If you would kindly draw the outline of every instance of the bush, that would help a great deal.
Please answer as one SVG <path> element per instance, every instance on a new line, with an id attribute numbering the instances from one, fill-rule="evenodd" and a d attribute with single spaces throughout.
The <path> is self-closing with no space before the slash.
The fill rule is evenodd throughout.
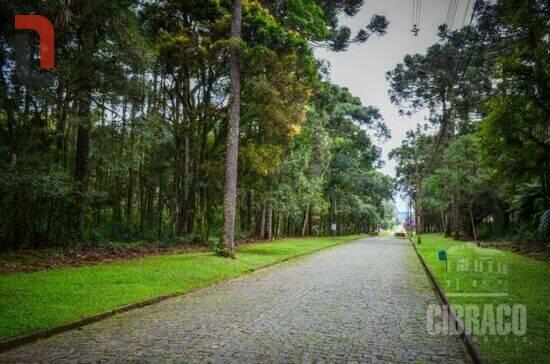
<path id="1" fill-rule="evenodd" d="M 232 255 L 227 248 L 227 246 L 223 243 L 222 239 L 216 238 L 212 240 L 212 247 L 215 254 L 222 257 L 231 257 Z"/>
<path id="2" fill-rule="evenodd" d="M 482 240 L 486 240 L 492 237 L 493 230 L 491 224 L 481 224 L 477 229 L 477 233 L 478 239 Z"/>

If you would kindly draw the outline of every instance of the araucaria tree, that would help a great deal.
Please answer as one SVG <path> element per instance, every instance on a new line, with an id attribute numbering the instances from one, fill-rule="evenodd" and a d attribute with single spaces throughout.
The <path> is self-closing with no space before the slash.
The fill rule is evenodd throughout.
<path id="1" fill-rule="evenodd" d="M 452 32 L 445 26 L 440 27 L 440 40 L 423 54 L 408 56 L 387 75 L 390 85 L 390 97 L 403 113 L 413 113 L 424 108 L 429 110 L 432 127 L 422 134 L 427 143 L 419 143 L 419 138 L 409 138 L 392 154 L 398 162 L 398 182 L 403 191 L 415 201 L 416 212 L 424 222 L 424 227 L 431 231 L 444 231 L 457 239 L 462 237 L 483 238 L 508 236 L 523 241 L 543 242 L 550 240 L 550 166 L 550 103 L 550 52 L 548 38 L 550 30 L 550 10 L 548 2 L 533 0 L 518 1 L 500 0 L 493 4 L 477 1 L 472 25 Z M 421 186 L 412 176 L 419 165 L 424 182 Z M 413 156 L 422 150 L 424 157 L 420 163 Z"/>
<path id="2" fill-rule="evenodd" d="M 223 238 L 227 247 L 227 254 L 234 258 L 234 232 L 236 209 L 238 162 L 238 152 L 239 136 L 241 87 L 240 80 L 239 57 L 238 47 L 241 39 L 242 15 L 242 4 L 241 0 L 234 0 L 233 3 L 231 29 L 231 34 L 232 40 L 235 44 L 231 51 L 231 73 L 230 77 L 231 91 L 231 102 L 227 141 L 224 207 L 224 215 Z"/>
<path id="3" fill-rule="evenodd" d="M 355 16 L 363 1 L 289 1 L 227 0 L 87 1 L 14 2 L 1 0 L 0 70 L 0 250 L 137 240 L 211 244 L 219 251 L 232 254 L 235 239 L 255 236 L 270 239 L 281 236 L 329 234 L 331 222 L 337 222 L 339 234 L 367 232 L 391 219 L 388 201 L 391 197 L 392 181 L 375 170 L 380 162 L 380 152 L 370 136 L 389 137 L 378 110 L 365 106 L 346 90 L 323 81 L 312 49 L 323 46 L 339 51 L 385 31 L 388 21 L 377 15 L 356 35 L 338 23 L 338 15 Z M 34 90 L 24 87 L 14 73 L 13 15 L 38 11 L 53 21 L 56 32 L 56 84 L 51 88 Z"/>

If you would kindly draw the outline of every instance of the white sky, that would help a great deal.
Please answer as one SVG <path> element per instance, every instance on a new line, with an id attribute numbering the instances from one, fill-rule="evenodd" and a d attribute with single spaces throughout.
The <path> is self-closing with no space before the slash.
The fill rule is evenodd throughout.
<path id="1" fill-rule="evenodd" d="M 332 82 L 348 88 L 353 95 L 360 97 L 364 104 L 378 107 L 387 124 L 391 131 L 392 139 L 382 144 L 383 156 L 386 165 L 380 170 L 390 176 L 395 176 L 395 163 L 387 158 L 388 153 L 395 147 L 399 146 L 407 130 L 414 129 L 417 123 L 423 123 L 425 114 L 414 115 L 413 117 L 402 117 L 398 115 L 396 107 L 390 103 L 388 95 L 388 84 L 385 78 L 385 73 L 401 62 L 406 54 L 415 53 L 422 53 L 436 41 L 437 27 L 445 22 L 450 0 L 416 0 L 422 3 L 418 37 L 414 37 L 411 31 L 413 18 L 412 9 L 414 0 L 366 0 L 362 10 L 353 18 L 342 19 L 342 23 L 348 26 L 355 32 L 369 23 L 371 16 L 375 14 L 385 15 L 390 23 L 387 34 L 381 38 L 376 37 L 369 39 L 366 43 L 351 46 L 347 52 L 335 53 L 320 49 L 315 52 L 318 57 L 328 60 L 331 65 L 331 78 Z M 454 26 L 462 26 L 468 4 L 467 23 L 475 0 L 458 0 L 458 6 Z M 396 195 L 397 208 L 403 212 L 406 208 L 406 204 Z"/>

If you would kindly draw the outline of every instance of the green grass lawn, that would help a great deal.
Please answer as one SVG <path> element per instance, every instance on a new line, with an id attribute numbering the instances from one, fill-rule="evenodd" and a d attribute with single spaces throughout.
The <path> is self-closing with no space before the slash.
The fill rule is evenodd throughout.
<path id="1" fill-rule="evenodd" d="M 416 246 L 449 298 L 453 305 L 479 305 L 481 313 L 486 304 L 506 304 L 510 305 L 521 304 L 526 306 L 527 329 L 525 336 L 507 335 L 476 335 L 483 354 L 490 362 L 531 363 L 550 362 L 550 263 L 535 260 L 507 251 L 476 247 L 473 243 L 457 242 L 439 235 L 423 235 L 422 244 Z M 439 261 L 438 252 L 441 248 L 447 251 L 449 266 L 448 272 L 443 261 Z"/>
<path id="2" fill-rule="evenodd" d="M 288 258 L 360 238 L 360 235 L 350 237 L 287 239 L 272 243 L 263 243 L 246 245 L 239 249 L 235 260 L 216 257 L 211 253 L 202 252 L 152 257 L 77 268 L 66 268 L 40 272 L 0 275 L 0 340 L 17 335 L 52 327 L 150 298 L 177 292 L 185 292 L 244 274 L 256 268 Z"/>

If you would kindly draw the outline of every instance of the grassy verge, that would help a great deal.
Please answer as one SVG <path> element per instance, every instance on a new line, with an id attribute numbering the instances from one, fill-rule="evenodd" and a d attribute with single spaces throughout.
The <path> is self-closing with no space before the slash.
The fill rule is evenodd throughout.
<path id="1" fill-rule="evenodd" d="M 478 307 L 480 313 L 478 334 L 473 333 L 481 348 L 483 355 L 491 362 L 506 362 L 519 363 L 550 362 L 550 341 L 548 337 L 550 330 L 550 264 L 532 259 L 512 252 L 486 248 L 478 248 L 474 244 L 454 241 L 439 235 L 423 235 L 422 244 L 416 246 L 434 274 L 453 305 L 470 305 Z M 505 335 L 491 334 L 491 318 L 495 318 L 498 324 L 496 313 L 498 305 L 519 305 L 525 305 L 527 315 L 525 335 L 519 336 L 512 333 Z M 441 248 L 447 252 L 449 267 L 447 271 L 444 261 L 439 261 L 438 252 Z M 473 329 L 476 321 L 469 322 L 465 318 L 465 324 Z M 504 316 L 504 323 L 512 323 L 510 316 Z M 494 314 L 492 312 L 486 305 L 492 305 Z M 482 328 L 486 322 L 484 334 Z"/>
<path id="2" fill-rule="evenodd" d="M 210 253 L 190 253 L 151 257 L 77 268 L 65 268 L 41 272 L 0 275 L 0 340 L 10 337 L 59 325 L 139 301 L 176 292 L 185 292 L 241 275 L 256 268 L 289 258 L 360 238 L 360 235 L 349 237 L 288 239 L 272 243 L 248 244 L 239 249 L 235 260 L 219 258 Z"/>

